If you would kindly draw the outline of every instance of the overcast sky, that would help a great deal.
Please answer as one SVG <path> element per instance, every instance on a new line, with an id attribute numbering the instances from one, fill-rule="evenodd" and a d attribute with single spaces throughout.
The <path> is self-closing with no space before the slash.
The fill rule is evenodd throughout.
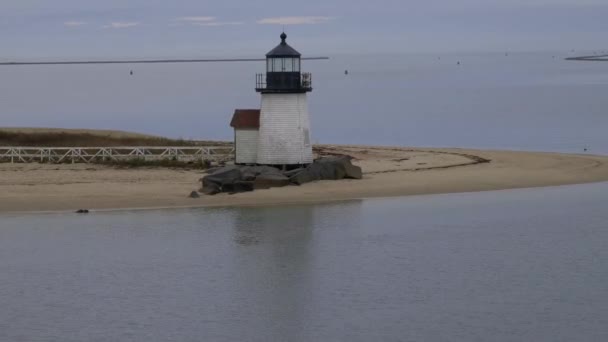
<path id="1" fill-rule="evenodd" d="M 245 56 L 262 55 L 274 45 L 284 25 L 293 45 L 305 55 L 347 53 L 400 52 L 507 51 L 608 49 L 606 34 L 608 30 L 608 0 L 383 0 L 369 1 L 347 0 L 308 0 L 304 1 L 268 0 L 223 0 L 219 1 L 183 0 L 1 0 L 0 5 L 0 59 L 95 57 L 152 57 Z"/>

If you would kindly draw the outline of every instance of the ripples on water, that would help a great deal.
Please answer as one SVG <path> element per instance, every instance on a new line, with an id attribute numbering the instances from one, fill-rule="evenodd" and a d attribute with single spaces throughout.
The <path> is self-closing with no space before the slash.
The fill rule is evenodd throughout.
<path id="1" fill-rule="evenodd" d="M 353 201 L 329 205 L 228 209 L 167 210 L 143 212 L 94 213 L 84 216 L 65 214 L 0 217 L 0 341 L 439 341 L 599 341 L 608 340 L 608 274 L 605 265 L 608 255 L 608 214 L 606 208 L 608 184 L 543 189 Z"/>

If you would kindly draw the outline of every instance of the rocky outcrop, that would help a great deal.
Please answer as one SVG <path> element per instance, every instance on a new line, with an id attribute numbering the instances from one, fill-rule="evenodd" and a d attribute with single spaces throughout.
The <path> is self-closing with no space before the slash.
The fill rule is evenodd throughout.
<path id="1" fill-rule="evenodd" d="M 254 183 L 254 189 L 266 189 L 276 187 L 281 187 L 286 186 L 290 184 L 290 179 L 286 176 L 282 174 L 261 174 L 255 178 Z"/>
<path id="2" fill-rule="evenodd" d="M 233 189 L 232 185 L 236 182 L 241 180 L 242 174 L 241 169 L 237 166 L 227 166 L 225 167 L 217 168 L 212 171 L 212 173 L 206 176 L 201 179 L 202 185 L 201 192 L 207 195 L 213 195 L 224 191 L 228 193 L 228 189 Z"/>
<path id="3" fill-rule="evenodd" d="M 300 168 L 288 171 L 282 171 L 277 168 L 269 166 L 229 166 L 208 170 L 208 175 L 201 179 L 202 185 L 201 192 L 207 195 L 213 195 L 221 192 L 232 193 L 236 193 L 252 191 L 256 189 L 267 189 L 275 187 L 282 187 L 290 185 L 299 185 L 320 180 L 338 180 L 346 178 L 355 179 L 362 179 L 362 172 L 361 168 L 352 164 L 352 158 L 348 156 L 331 156 L 318 159 L 311 164 L 304 168 Z"/>
<path id="4" fill-rule="evenodd" d="M 347 156 L 332 156 L 318 159 L 315 162 L 304 169 L 294 170 L 297 171 L 290 175 L 290 181 L 294 184 L 300 185 L 306 183 L 318 180 L 337 180 L 346 178 L 355 179 L 362 179 L 362 171 L 360 167 L 356 166 L 351 163 L 351 157 Z"/>

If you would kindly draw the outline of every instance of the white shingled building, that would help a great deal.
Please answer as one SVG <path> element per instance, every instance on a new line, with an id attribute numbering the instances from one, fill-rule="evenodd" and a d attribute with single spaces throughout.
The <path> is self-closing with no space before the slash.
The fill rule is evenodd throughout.
<path id="1" fill-rule="evenodd" d="M 235 155 L 235 164 L 257 164 L 257 153 L 260 111 L 259 109 L 236 109 L 230 124 L 234 129 Z"/>
<path id="2" fill-rule="evenodd" d="M 250 152 L 254 147 L 257 151 L 255 163 L 262 165 L 289 166 L 309 164 L 313 162 L 313 156 L 310 135 L 310 123 L 307 102 L 307 93 L 312 91 L 310 73 L 301 73 L 301 54 L 286 43 L 287 36 L 284 32 L 281 36 L 281 43 L 266 55 L 266 74 L 257 74 L 256 83 L 256 91 L 261 93 L 261 108 L 259 112 L 259 130 L 257 134 L 257 146 L 251 143 L 243 136 L 253 137 L 253 132 L 244 132 L 245 128 L 238 124 L 250 120 L 237 117 L 238 109 L 233 119 L 235 130 L 236 163 L 253 163 Z M 240 116 L 254 115 L 250 114 L 238 114 Z"/>

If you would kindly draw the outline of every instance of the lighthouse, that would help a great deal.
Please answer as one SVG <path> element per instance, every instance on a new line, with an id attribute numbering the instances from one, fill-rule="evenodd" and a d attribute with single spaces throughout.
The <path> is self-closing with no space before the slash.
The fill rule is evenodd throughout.
<path id="1" fill-rule="evenodd" d="M 292 166 L 309 164 L 313 162 L 313 156 L 310 135 L 310 122 L 307 101 L 307 93 L 312 91 L 311 77 L 310 73 L 301 73 L 301 54 L 286 43 L 287 35 L 282 32 L 280 44 L 266 54 L 266 73 L 256 75 L 256 91 L 261 94 L 261 105 L 259 113 L 259 127 L 257 143 L 257 155 L 256 162 L 261 165 Z"/>

